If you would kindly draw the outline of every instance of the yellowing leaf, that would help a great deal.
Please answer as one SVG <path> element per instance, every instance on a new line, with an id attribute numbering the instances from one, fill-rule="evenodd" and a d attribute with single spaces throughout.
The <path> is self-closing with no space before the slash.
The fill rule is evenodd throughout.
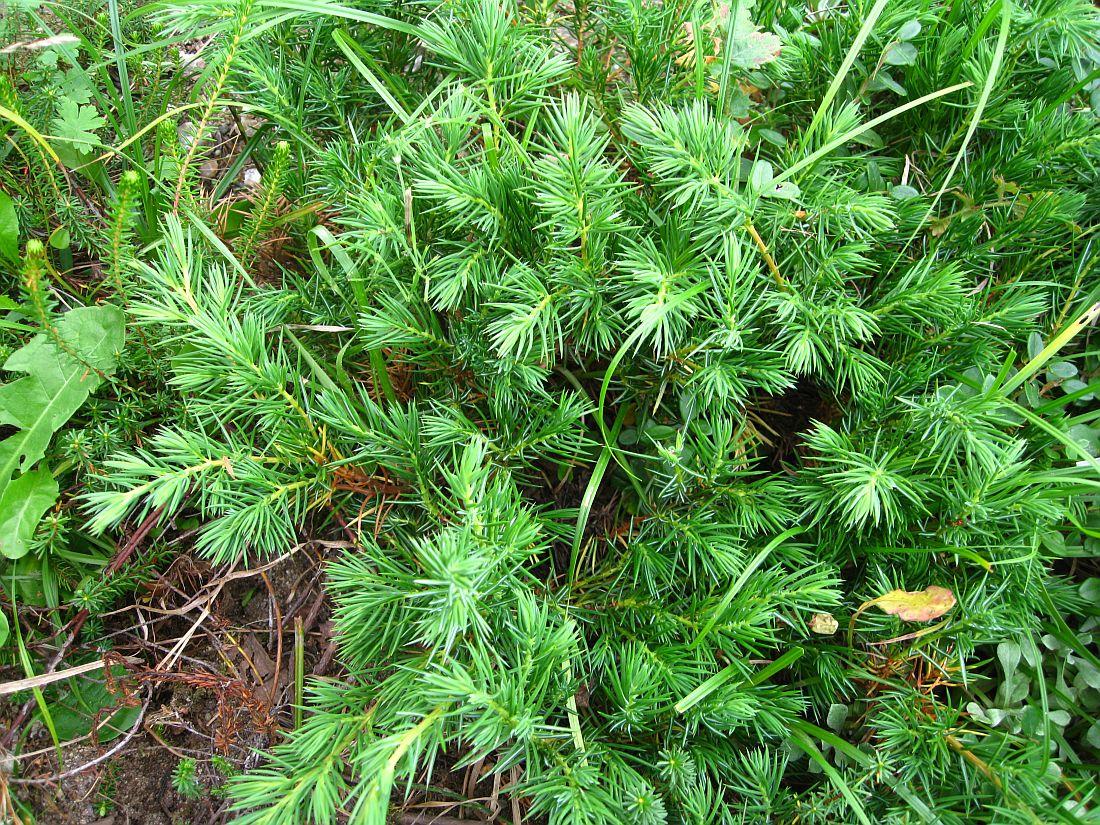
<path id="1" fill-rule="evenodd" d="M 872 601 L 886 613 L 898 616 L 901 620 L 926 622 L 938 618 L 948 612 L 956 603 L 956 597 L 950 589 L 933 585 L 921 591 L 892 590 Z"/>
<path id="2" fill-rule="evenodd" d="M 720 3 L 710 20 L 703 21 L 702 41 L 705 50 L 713 49 L 712 53 L 703 55 L 704 62 L 709 64 L 721 57 L 724 43 L 729 55 L 730 63 L 744 70 L 755 69 L 778 58 L 782 45 L 781 41 L 775 34 L 761 31 L 751 18 L 750 12 L 754 4 L 753 0 L 742 0 L 737 6 L 737 12 L 734 19 L 730 20 L 731 9 L 728 3 Z M 692 22 L 682 24 L 688 48 L 677 61 L 680 65 L 691 66 L 695 65 L 695 31 Z"/>
<path id="3" fill-rule="evenodd" d="M 718 16 L 723 23 L 722 33 L 728 34 L 728 47 L 732 64 L 744 69 L 755 69 L 778 58 L 782 44 L 777 36 L 769 32 L 761 32 L 749 15 L 752 3 L 742 2 L 737 5 L 737 13 L 731 25 L 729 21 L 730 11 L 729 5 L 724 3 L 719 7 Z"/>
<path id="4" fill-rule="evenodd" d="M 827 613 L 815 613 L 812 617 L 809 624 L 810 630 L 815 633 L 823 635 L 832 635 L 838 630 L 839 624 L 836 618 Z"/>

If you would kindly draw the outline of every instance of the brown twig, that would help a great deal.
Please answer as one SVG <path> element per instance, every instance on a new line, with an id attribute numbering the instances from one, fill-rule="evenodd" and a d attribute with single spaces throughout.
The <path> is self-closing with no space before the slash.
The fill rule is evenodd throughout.
<path id="1" fill-rule="evenodd" d="M 784 292 L 789 291 L 789 288 L 779 269 L 775 260 L 769 251 L 763 239 L 751 221 L 746 221 L 744 226 L 756 245 L 779 289 Z"/>
<path id="2" fill-rule="evenodd" d="M 358 540 L 358 536 L 351 529 L 348 524 L 334 505 L 330 504 L 329 508 L 334 518 L 346 536 L 353 544 L 357 544 Z"/>
<path id="3" fill-rule="evenodd" d="M 103 579 L 108 579 L 121 568 L 133 553 L 137 546 L 148 534 L 165 509 L 163 505 L 150 513 L 142 522 L 130 537 L 124 546 L 118 550 L 112 560 L 103 572 Z M 52 674 L 69 653 L 84 623 L 90 615 L 88 609 L 80 609 L 70 624 L 70 631 L 61 646 L 48 664 L 42 676 Z M 29 717 L 36 703 L 33 697 L 25 702 L 9 727 L 0 739 L 0 748 L 9 749 L 18 732 Z"/>
<path id="4" fill-rule="evenodd" d="M 261 577 L 267 589 L 275 612 L 276 632 L 276 650 L 272 688 L 268 694 L 267 708 L 269 713 L 273 705 L 276 695 L 279 691 L 279 684 L 283 653 L 283 618 L 281 609 L 271 582 L 265 571 L 260 573 Z"/>
<path id="5" fill-rule="evenodd" d="M 112 560 L 103 573 L 104 578 L 108 578 L 120 570 L 123 565 L 127 563 L 137 546 L 146 538 L 165 510 L 166 505 L 162 505 L 149 513 Z"/>
<path id="6" fill-rule="evenodd" d="M 3 683 L 0 683 L 0 696 L 6 695 L 42 687 L 66 679 L 116 664 L 118 660 L 110 661 L 104 658 L 58 671 Z M 131 664 L 137 664 L 141 661 L 130 657 L 122 657 L 122 661 Z"/>
<path id="7" fill-rule="evenodd" d="M 332 661 L 338 648 L 336 638 L 331 638 L 320 659 L 314 667 L 311 675 L 318 676 L 324 675 Z"/>

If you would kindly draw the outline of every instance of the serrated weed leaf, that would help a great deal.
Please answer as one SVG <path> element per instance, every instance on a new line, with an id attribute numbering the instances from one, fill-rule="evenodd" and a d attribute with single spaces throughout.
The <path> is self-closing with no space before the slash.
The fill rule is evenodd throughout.
<path id="1" fill-rule="evenodd" d="M 44 456 L 53 436 L 85 402 L 90 394 L 114 368 L 123 345 L 125 320 L 121 310 L 112 306 L 76 308 L 57 318 L 55 331 L 61 345 L 47 333 L 40 333 L 24 346 L 10 355 L 3 366 L 4 370 L 26 374 L 0 387 L 0 423 L 15 427 L 17 432 L 0 442 L 0 523 L 5 529 L 0 550 L 8 558 L 17 558 L 24 554 L 38 519 L 56 496 L 57 486 L 48 472 L 32 470 Z"/>

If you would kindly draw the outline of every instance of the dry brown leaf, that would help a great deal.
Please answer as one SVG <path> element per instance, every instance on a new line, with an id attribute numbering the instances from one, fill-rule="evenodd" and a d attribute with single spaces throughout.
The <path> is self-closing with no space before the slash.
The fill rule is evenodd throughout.
<path id="1" fill-rule="evenodd" d="M 905 621 L 927 622 L 945 615 L 956 603 L 956 597 L 950 589 L 944 587 L 932 585 L 921 591 L 906 591 L 898 589 L 885 594 L 874 600 L 875 604 L 886 613 L 894 615 Z"/>

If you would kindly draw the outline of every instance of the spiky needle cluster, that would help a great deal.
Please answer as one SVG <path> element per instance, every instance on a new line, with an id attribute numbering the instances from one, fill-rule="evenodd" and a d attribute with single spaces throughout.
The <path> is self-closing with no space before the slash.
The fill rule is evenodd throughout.
<path id="1" fill-rule="evenodd" d="M 286 133 L 287 185 L 325 202 L 331 218 L 307 233 L 308 266 L 279 288 L 254 289 L 184 224 L 170 218 L 160 250 L 129 288 L 135 314 L 161 336 L 185 410 L 180 422 L 109 462 L 105 488 L 88 496 L 99 529 L 159 507 L 197 509 L 205 521 L 198 548 L 219 561 L 285 551 L 309 525 L 322 530 L 331 508 L 357 515 L 359 545 L 328 569 L 345 679 L 314 684 L 308 717 L 262 768 L 234 780 L 243 825 L 385 821 L 390 798 L 444 757 L 460 767 L 484 761 L 532 820 L 558 823 L 1075 822 L 1096 808 L 1087 775 L 1086 712 L 1062 728 L 1041 713 L 1020 733 L 965 710 L 1000 679 L 989 652 L 1008 638 L 1030 652 L 1063 610 L 1080 610 L 1076 587 L 1051 568 L 1097 499 L 1096 459 L 1071 430 L 1096 424 L 1087 389 L 1062 395 L 1041 370 L 1056 351 L 1074 352 L 1094 301 L 1098 130 L 1086 100 L 1099 20 L 1086 0 L 1015 3 L 650 3 L 616 0 L 573 7 L 456 0 L 436 6 L 255 4 L 248 21 L 264 34 L 234 33 L 239 56 L 217 76 Z M 859 605 L 892 589 L 935 585 L 951 589 L 959 603 L 937 622 L 917 626 Z M 202 2 L 167 13 L 178 27 L 215 20 Z"/>

